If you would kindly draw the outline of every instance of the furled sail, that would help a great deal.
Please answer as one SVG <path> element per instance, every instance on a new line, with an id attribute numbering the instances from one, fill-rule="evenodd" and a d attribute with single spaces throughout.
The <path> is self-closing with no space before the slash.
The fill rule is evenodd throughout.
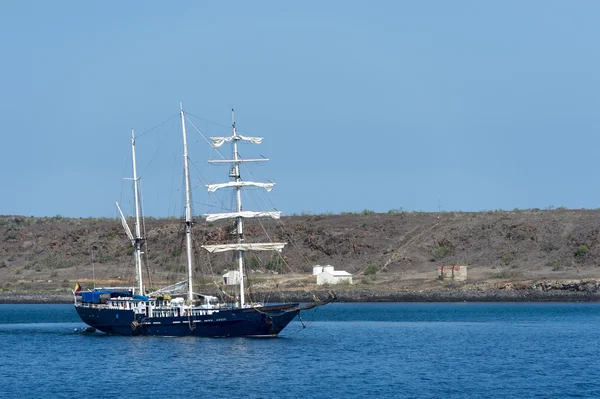
<path id="1" fill-rule="evenodd" d="M 260 144 L 264 138 L 260 137 L 250 137 L 246 136 L 236 135 L 237 136 L 221 137 L 211 137 L 212 145 L 214 148 L 218 148 L 226 142 L 228 142 L 235 138 L 235 139 L 240 140 L 251 142 L 253 144 Z"/>
<path id="2" fill-rule="evenodd" d="M 206 220 L 207 222 L 211 222 L 223 219 L 231 219 L 239 217 L 247 218 L 264 217 L 269 217 L 273 219 L 279 219 L 282 212 L 276 211 L 265 212 L 247 211 L 243 211 L 241 212 L 221 213 L 209 214 L 205 214 Z"/>
<path id="3" fill-rule="evenodd" d="M 276 251 L 281 252 L 286 244 L 287 243 L 235 243 L 231 244 L 205 245 L 201 247 L 212 253 L 216 253 L 228 251 Z"/>
<path id="4" fill-rule="evenodd" d="M 231 182 L 215 184 L 211 184 L 207 185 L 208 192 L 214 192 L 219 189 L 227 187 L 244 187 L 249 186 L 262 187 L 267 191 L 271 191 L 276 183 L 265 183 L 253 182 L 241 181 L 237 182 L 233 181 Z"/>

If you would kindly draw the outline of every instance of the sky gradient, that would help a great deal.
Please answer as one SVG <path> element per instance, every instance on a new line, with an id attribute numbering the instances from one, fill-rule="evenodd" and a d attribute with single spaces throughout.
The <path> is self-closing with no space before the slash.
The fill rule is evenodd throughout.
<path id="1" fill-rule="evenodd" d="M 130 183 L 121 179 L 131 177 L 130 128 L 141 134 L 137 142 L 138 164 L 143 181 L 145 215 L 154 216 L 181 216 L 181 133 L 177 117 L 180 100 L 194 123 L 206 136 L 227 134 L 233 107 L 240 134 L 264 136 L 264 145 L 244 148 L 244 156 L 266 155 L 272 161 L 253 170 L 255 178 L 277 182 L 270 201 L 285 214 L 374 210 L 469 211 L 558 207 L 600 208 L 600 186 L 597 181 L 600 122 L 600 54 L 597 43 L 600 33 L 600 1 L 392 1 L 218 2 L 180 1 L 80 2 L 13 1 L 0 4 L 0 48 L 4 56 L 0 68 L 0 99 L 2 192 L 0 214 L 79 217 L 115 217 L 115 201 L 131 203 Z M 227 169 L 208 165 L 205 160 L 214 155 L 198 133 L 189 125 L 195 214 L 202 214 L 211 200 L 201 186 L 207 181 L 223 181 Z"/>

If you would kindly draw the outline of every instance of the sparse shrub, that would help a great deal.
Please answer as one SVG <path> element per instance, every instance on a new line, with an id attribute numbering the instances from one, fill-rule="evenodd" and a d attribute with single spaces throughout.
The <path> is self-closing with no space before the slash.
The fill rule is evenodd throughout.
<path id="1" fill-rule="evenodd" d="M 583 245 L 579 245 L 574 251 L 574 256 L 577 258 L 581 258 L 585 257 L 588 253 L 589 251 L 589 247 L 585 244 L 581 244 Z"/>
<path id="2" fill-rule="evenodd" d="M 41 268 L 48 269 L 57 269 L 70 266 L 66 260 L 60 259 L 56 254 L 48 252 L 40 259 L 40 263 L 36 264 L 36 271 L 40 271 Z"/>
<path id="3" fill-rule="evenodd" d="M 260 268 L 260 263 L 258 258 L 255 255 L 250 257 L 246 260 L 246 263 L 247 267 L 251 270 L 255 270 Z"/>
<path id="4" fill-rule="evenodd" d="M 541 244 L 541 250 L 545 252 L 549 252 L 560 249 L 560 247 L 556 244 L 552 242 L 545 242 Z"/>
<path id="5" fill-rule="evenodd" d="M 279 273 L 281 273 L 283 270 L 284 261 L 283 260 L 280 256 L 276 255 L 275 254 L 272 258 L 267 261 L 266 268 L 271 271 Z"/>
<path id="6" fill-rule="evenodd" d="M 18 232 L 12 229 L 10 229 L 5 232 L 5 241 L 16 240 L 18 239 Z"/>
<path id="7" fill-rule="evenodd" d="M 455 249 L 453 247 L 445 245 L 441 245 L 443 246 L 439 246 L 433 250 L 432 255 L 432 261 L 435 261 L 440 260 L 446 257 L 455 253 Z"/>
<path id="8" fill-rule="evenodd" d="M 402 208 L 396 209 L 390 209 L 388 212 L 388 214 L 395 215 L 403 214 L 407 212 L 401 207 Z"/>
<path id="9" fill-rule="evenodd" d="M 110 262 L 113 259 L 112 256 L 103 254 L 100 254 L 97 258 L 98 263 L 103 264 Z"/>
<path id="10" fill-rule="evenodd" d="M 546 265 L 547 266 L 551 267 L 551 270 L 554 271 L 559 271 L 563 269 L 564 267 L 562 263 L 558 260 L 554 259 L 554 260 L 547 262 Z"/>
<path id="11" fill-rule="evenodd" d="M 515 240 L 518 242 L 525 240 L 527 237 L 527 236 L 526 232 L 520 230 L 516 232 L 514 236 Z"/>
<path id="12" fill-rule="evenodd" d="M 374 276 L 377 272 L 379 268 L 374 264 L 369 264 L 366 269 L 364 273 L 367 276 Z"/>
<path id="13" fill-rule="evenodd" d="M 522 273 L 518 271 L 512 270 L 502 270 L 498 272 L 497 272 L 495 276 L 496 278 L 503 279 L 511 279 L 518 278 L 522 276 Z"/>
<path id="14" fill-rule="evenodd" d="M 174 258 L 176 258 L 180 256 L 182 251 L 180 247 L 175 247 L 171 249 L 171 256 Z"/>
<path id="15" fill-rule="evenodd" d="M 374 211 L 368 209 L 364 209 L 360 214 L 362 215 L 360 216 L 365 216 L 375 213 Z"/>
<path id="16" fill-rule="evenodd" d="M 511 253 L 507 252 L 502 254 L 501 259 L 504 264 L 505 265 L 509 265 L 514 259 L 514 255 Z"/>

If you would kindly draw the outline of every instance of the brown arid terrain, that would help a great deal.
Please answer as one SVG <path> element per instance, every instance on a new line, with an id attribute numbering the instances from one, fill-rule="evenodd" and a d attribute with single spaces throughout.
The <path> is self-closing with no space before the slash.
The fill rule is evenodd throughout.
<path id="1" fill-rule="evenodd" d="M 549 209 L 508 211 L 431 213 L 394 211 L 384 214 L 368 212 L 338 215 L 309 215 L 284 217 L 281 222 L 270 221 L 246 226 L 248 242 L 271 239 L 290 243 L 281 256 L 266 253 L 248 258 L 249 276 L 254 292 L 274 290 L 278 293 L 270 299 L 306 300 L 334 289 L 341 301 L 513 301 L 600 300 L 600 210 Z M 96 285 L 127 285 L 134 281 L 132 249 L 119 220 L 84 218 L 1 216 L 0 224 L 0 302 L 67 302 L 76 281 L 88 288 Z M 182 233 L 183 225 L 179 219 L 149 219 L 145 223 L 148 284 L 157 287 L 185 279 L 185 264 Z M 226 268 L 232 268 L 232 261 L 222 254 L 207 256 L 200 251 L 200 244 L 220 242 L 229 236 L 230 225 L 222 224 L 207 225 L 201 220 L 193 227 L 196 246 L 195 273 L 209 292 Z M 313 265 L 330 265 L 353 274 L 354 283 L 328 287 L 318 286 L 311 273 Z M 465 283 L 438 279 L 435 268 L 441 265 L 468 265 L 468 278 Z"/>

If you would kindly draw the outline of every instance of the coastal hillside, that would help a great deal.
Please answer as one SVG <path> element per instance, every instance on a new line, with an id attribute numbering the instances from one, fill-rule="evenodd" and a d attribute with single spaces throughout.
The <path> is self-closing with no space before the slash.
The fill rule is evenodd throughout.
<path id="1" fill-rule="evenodd" d="M 314 265 L 333 265 L 337 269 L 349 271 L 355 275 L 354 289 L 420 291 L 441 286 L 435 271 L 439 265 L 468 265 L 468 284 L 517 285 L 524 282 L 545 280 L 558 281 L 600 278 L 600 210 L 578 210 L 552 209 L 478 212 L 453 212 L 431 213 L 394 211 L 384 214 L 368 212 L 338 215 L 307 215 L 283 217 L 281 223 L 272 221 L 246 225 L 247 241 L 270 239 L 287 242 L 288 246 L 281 256 L 266 253 L 248 258 L 251 279 L 263 283 L 294 275 L 305 286 L 313 283 L 309 276 Z M 89 288 L 94 284 L 127 284 L 134 280 L 132 249 L 118 219 L 0 216 L 0 290 L 17 292 L 46 291 L 70 292 L 76 280 Z M 185 279 L 185 264 L 181 221 L 176 219 L 150 219 L 145 220 L 147 272 L 149 284 L 156 286 Z M 207 256 L 200 249 L 200 245 L 221 242 L 229 236 L 231 226 L 224 224 L 207 224 L 199 219 L 194 228 L 196 248 L 195 273 L 200 282 L 212 281 L 233 265 L 232 259 L 223 254 Z"/>

